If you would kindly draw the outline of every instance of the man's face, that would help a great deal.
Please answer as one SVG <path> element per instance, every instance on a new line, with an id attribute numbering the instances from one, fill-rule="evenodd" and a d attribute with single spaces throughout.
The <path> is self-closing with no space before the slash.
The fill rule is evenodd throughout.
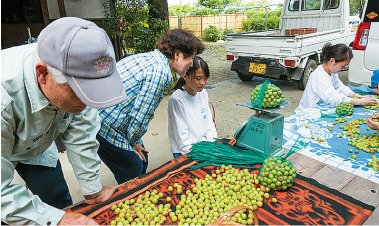
<path id="1" fill-rule="evenodd" d="M 68 83 L 64 84 L 57 84 L 49 72 L 49 74 L 46 78 L 46 82 L 43 86 L 43 91 L 46 97 L 55 105 L 59 108 L 67 112 L 72 113 L 79 113 L 84 110 L 86 106 L 76 95 L 69 85 Z"/>

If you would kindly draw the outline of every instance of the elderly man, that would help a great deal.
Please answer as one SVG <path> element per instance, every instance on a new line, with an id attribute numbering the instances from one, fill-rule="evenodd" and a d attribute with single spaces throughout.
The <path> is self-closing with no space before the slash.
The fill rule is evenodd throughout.
<path id="1" fill-rule="evenodd" d="M 94 220 L 86 216 L 74 213 L 68 213 L 45 203 L 36 195 L 31 196 L 23 185 L 11 184 L 16 169 L 29 185 L 33 180 L 26 180 L 34 174 L 39 172 L 24 168 L 38 163 L 38 159 L 51 144 L 57 136 L 61 134 L 61 141 L 67 151 L 68 158 L 73 168 L 87 203 L 91 204 L 98 203 L 108 200 L 114 192 L 115 188 L 102 186 L 98 173 L 100 166 L 100 160 L 97 154 L 98 144 L 96 140 L 96 134 L 99 128 L 99 121 L 96 108 L 100 109 L 112 106 L 126 100 L 123 87 L 115 66 L 114 51 L 111 43 L 106 33 L 92 22 L 77 18 L 67 17 L 55 21 L 45 28 L 39 36 L 37 44 L 31 44 L 2 50 L 1 89 L 1 213 L 2 221 L 8 224 L 39 224 L 43 225 L 86 224 L 97 224 Z M 30 186 L 32 193 L 37 194 L 42 187 L 57 183 L 54 179 L 47 183 Z M 57 167 L 61 171 L 59 164 L 40 159 L 39 166 L 53 169 Z M 62 173 L 57 172 L 56 181 L 64 178 Z M 57 152 L 50 147 L 50 155 L 57 156 Z M 42 175 L 33 175 L 37 177 Z"/>

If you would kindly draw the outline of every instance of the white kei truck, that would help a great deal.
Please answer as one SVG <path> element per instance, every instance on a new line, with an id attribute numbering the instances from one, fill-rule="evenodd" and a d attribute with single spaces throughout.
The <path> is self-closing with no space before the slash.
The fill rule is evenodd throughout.
<path id="1" fill-rule="evenodd" d="M 233 60 L 231 70 L 236 71 L 239 78 L 243 81 L 249 81 L 255 76 L 277 79 L 286 79 L 292 81 L 296 81 L 299 89 L 304 90 L 310 74 L 320 63 L 320 54 L 324 45 L 328 42 L 333 44 L 344 43 L 349 46 L 352 46 L 360 19 L 360 15 L 362 8 L 360 0 L 285 0 L 283 6 L 278 29 L 252 32 L 234 33 L 226 36 L 225 47 L 227 60 Z M 355 7 L 349 7 L 354 4 Z"/>
<path id="2" fill-rule="evenodd" d="M 350 87 L 354 87 L 362 85 L 371 85 L 371 77 L 373 74 L 374 70 L 379 69 L 379 4 L 379 0 L 366 0 L 365 6 L 363 10 L 361 23 L 359 24 L 355 39 L 352 50 L 354 56 L 349 65 L 348 83 Z"/>

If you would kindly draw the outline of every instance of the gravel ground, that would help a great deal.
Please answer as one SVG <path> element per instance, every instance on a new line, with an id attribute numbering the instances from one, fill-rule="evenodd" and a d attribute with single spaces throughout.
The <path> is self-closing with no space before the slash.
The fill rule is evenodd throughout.
<path id="1" fill-rule="evenodd" d="M 204 52 L 200 55 L 203 59 L 207 61 L 210 69 L 210 77 L 208 80 L 208 85 L 217 87 L 217 83 L 227 80 L 232 79 L 237 79 L 236 81 L 240 82 L 241 85 L 246 84 L 250 87 L 251 91 L 255 88 L 255 86 L 263 82 L 266 78 L 255 77 L 251 80 L 253 81 L 245 82 L 240 81 L 238 77 L 236 72 L 230 70 L 233 61 L 227 61 L 226 59 L 225 44 L 223 43 L 204 42 L 205 46 Z M 284 100 L 288 101 L 290 104 L 290 106 L 279 111 L 281 113 L 286 117 L 294 114 L 295 109 L 298 105 L 302 96 L 303 91 L 298 89 L 295 81 L 280 80 L 270 79 L 271 83 L 272 83 L 281 88 L 285 96 Z M 347 85 L 347 79 L 348 72 L 344 71 L 339 73 L 339 77 L 344 84 Z M 240 96 L 237 92 L 235 96 Z M 243 97 L 248 100 L 246 96 Z M 209 99 L 212 99 L 211 95 Z"/>
<path id="2" fill-rule="evenodd" d="M 199 55 L 205 60 L 206 60 L 209 66 L 211 75 L 208 81 L 208 85 L 212 85 L 218 82 L 233 78 L 238 78 L 236 72 L 230 70 L 233 61 L 226 61 L 225 43 L 203 42 L 205 45 L 205 49 L 203 53 Z M 339 75 L 340 78 L 345 85 L 347 85 L 347 72 L 340 72 Z M 287 83 L 296 87 L 296 83 L 292 82 L 284 81 Z M 269 79 L 274 82 L 277 80 L 273 80 Z"/>
<path id="3" fill-rule="evenodd" d="M 230 70 L 232 62 L 226 60 L 225 46 L 224 43 L 223 43 L 204 42 L 205 46 L 205 49 L 203 53 L 198 56 L 200 56 L 208 63 L 210 71 L 210 77 L 208 80 L 208 85 L 212 85 L 218 82 L 237 77 L 237 74 L 233 71 Z"/>
<path id="4" fill-rule="evenodd" d="M 225 43 L 219 43 L 205 42 L 205 48 L 204 52 L 200 56 L 205 60 L 206 60 L 209 66 L 211 75 L 208 81 L 208 85 L 217 88 L 219 83 L 221 82 L 232 79 L 234 84 L 239 85 L 240 89 L 231 94 L 237 97 L 242 97 L 240 98 L 235 98 L 236 103 L 247 101 L 250 97 L 250 93 L 255 87 L 257 85 L 264 82 L 266 78 L 254 77 L 250 82 L 244 82 L 239 79 L 236 72 L 230 70 L 233 61 L 226 61 Z M 293 115 L 296 107 L 297 107 L 303 92 L 296 87 L 296 82 L 292 82 L 284 80 L 278 80 L 270 79 L 271 83 L 272 83 L 281 88 L 285 96 L 284 99 L 290 103 L 289 107 L 287 107 L 279 111 L 281 113 L 286 117 Z M 212 93 L 209 93 L 209 97 L 212 102 L 216 99 L 216 105 L 220 105 L 218 102 L 222 101 L 227 97 L 216 97 L 212 96 Z"/>

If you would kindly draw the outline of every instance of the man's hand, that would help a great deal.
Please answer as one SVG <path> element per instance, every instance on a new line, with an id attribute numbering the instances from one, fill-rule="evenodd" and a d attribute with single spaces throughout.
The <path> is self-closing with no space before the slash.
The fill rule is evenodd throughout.
<path id="1" fill-rule="evenodd" d="M 111 197 L 115 191 L 116 190 L 116 186 L 108 187 L 103 186 L 101 194 L 97 197 L 93 199 L 86 200 L 85 202 L 88 204 L 95 204 L 104 202 L 111 198 Z"/>
<path id="2" fill-rule="evenodd" d="M 98 225 L 98 223 L 91 218 L 81 214 L 75 213 L 65 213 L 61 220 L 59 221 L 58 225 Z"/>
<path id="3" fill-rule="evenodd" d="M 150 153 L 148 151 L 139 144 L 136 144 L 133 148 L 136 154 L 140 157 L 143 162 L 147 162 L 146 161 L 145 157 L 142 152 Z"/>

